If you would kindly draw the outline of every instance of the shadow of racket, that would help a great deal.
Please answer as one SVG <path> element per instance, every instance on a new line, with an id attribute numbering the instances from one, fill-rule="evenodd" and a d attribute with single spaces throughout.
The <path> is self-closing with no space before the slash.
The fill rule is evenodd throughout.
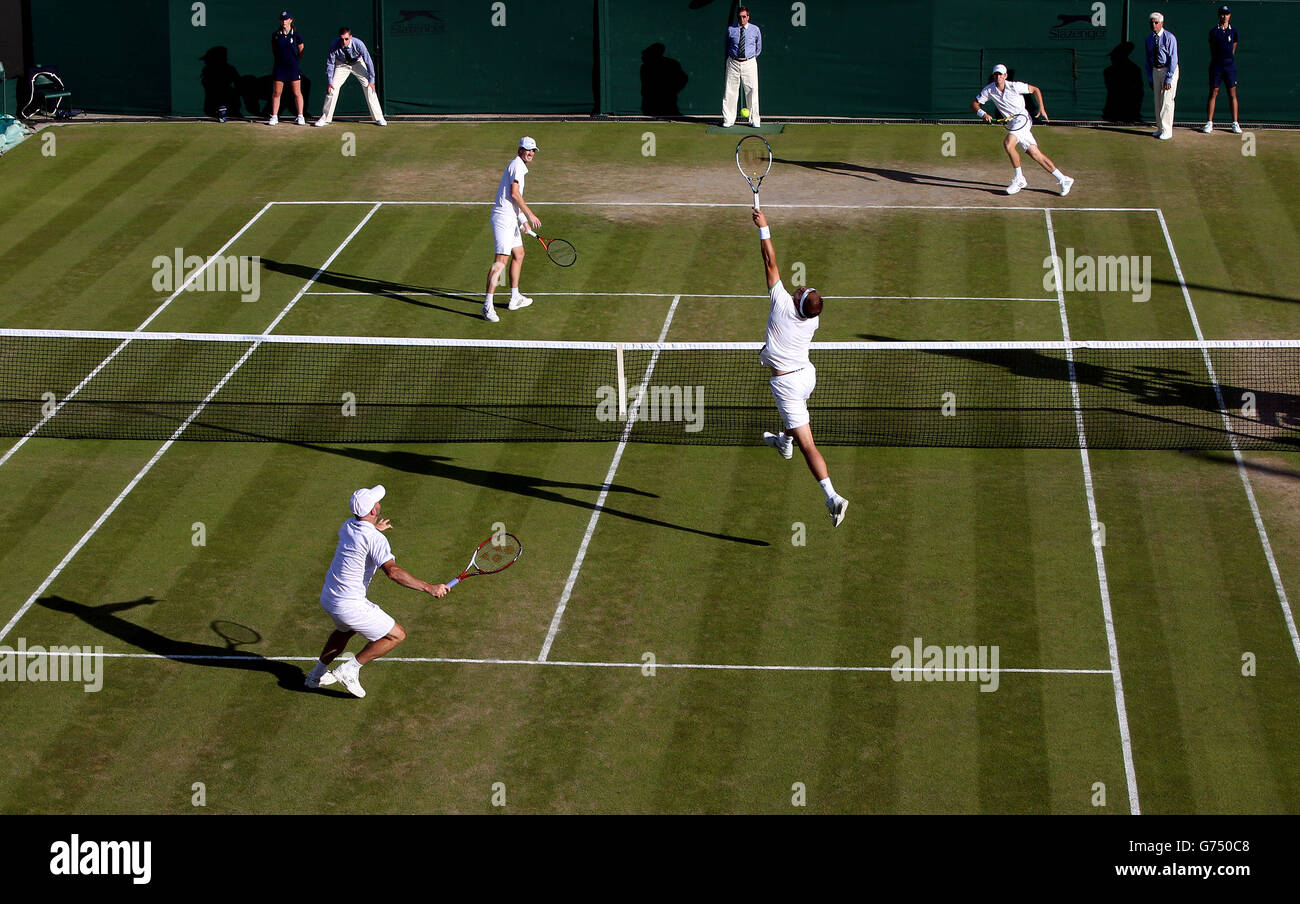
<path id="1" fill-rule="evenodd" d="M 260 643 L 262 639 L 261 634 L 249 627 L 232 621 L 219 619 L 211 622 L 210 626 L 226 643 L 226 649 L 230 651 L 237 651 L 240 646 L 250 645 Z"/>

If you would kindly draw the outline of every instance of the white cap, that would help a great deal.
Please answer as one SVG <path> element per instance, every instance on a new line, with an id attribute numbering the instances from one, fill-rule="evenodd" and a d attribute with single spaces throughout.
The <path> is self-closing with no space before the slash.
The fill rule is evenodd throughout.
<path id="1" fill-rule="evenodd" d="M 999 63 L 994 66 L 992 72 L 995 74 L 1007 74 L 1007 69 L 1005 65 Z"/>
<path id="2" fill-rule="evenodd" d="M 1161 12 L 1152 12 L 1149 17 L 1149 21 L 1154 21 L 1158 23 L 1163 23 L 1164 18 Z"/>
<path id="3" fill-rule="evenodd" d="M 537 150 L 538 146 L 535 140 L 532 137 L 526 136 L 519 140 L 519 148 L 527 150 Z"/>
<path id="4" fill-rule="evenodd" d="M 363 517 L 371 513 L 374 507 L 385 495 L 386 491 L 384 485 L 377 485 L 370 488 L 359 489 L 352 494 L 350 502 L 350 507 L 353 514 L 358 517 Z"/>

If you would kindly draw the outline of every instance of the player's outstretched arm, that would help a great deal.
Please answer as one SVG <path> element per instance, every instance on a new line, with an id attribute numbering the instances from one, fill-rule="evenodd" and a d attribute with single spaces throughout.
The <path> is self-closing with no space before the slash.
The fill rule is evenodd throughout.
<path id="1" fill-rule="evenodd" d="M 759 208 L 752 208 L 754 224 L 760 229 L 760 245 L 766 273 L 767 283 L 770 288 L 780 281 L 780 275 L 776 260 L 773 242 L 770 237 L 770 230 L 764 213 Z"/>
<path id="2" fill-rule="evenodd" d="M 1036 86 L 1030 84 L 1031 92 L 1035 98 L 1038 108 L 1038 115 L 1045 121 L 1051 121 L 1045 109 L 1045 103 L 1040 89 Z"/>
<path id="3" fill-rule="evenodd" d="M 395 559 L 391 559 L 382 566 L 386 575 L 401 586 L 427 593 L 439 598 L 446 595 L 448 589 L 444 583 L 435 585 L 417 578 L 395 564 Z"/>

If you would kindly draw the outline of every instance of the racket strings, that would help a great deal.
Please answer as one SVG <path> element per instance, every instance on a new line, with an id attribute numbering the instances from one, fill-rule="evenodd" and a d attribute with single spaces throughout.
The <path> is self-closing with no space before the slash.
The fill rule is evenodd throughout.
<path id="1" fill-rule="evenodd" d="M 475 564 L 481 571 L 488 572 L 504 568 L 517 558 L 521 550 L 520 544 L 512 536 L 506 536 L 499 546 L 496 542 L 486 544 L 476 553 Z"/>

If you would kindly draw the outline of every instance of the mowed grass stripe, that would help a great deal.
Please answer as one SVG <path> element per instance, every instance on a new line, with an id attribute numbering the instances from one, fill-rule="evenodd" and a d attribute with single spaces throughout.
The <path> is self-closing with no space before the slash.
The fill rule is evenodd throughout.
<path id="1" fill-rule="evenodd" d="M 1107 516 L 1107 562 L 1113 563 L 1112 584 L 1116 609 L 1117 636 L 1133 689 L 1128 694 L 1135 758 L 1149 812 L 1286 812 L 1296 808 L 1290 748 L 1279 744 L 1275 725 L 1263 725 L 1264 715 L 1276 713 L 1278 699 L 1293 699 L 1300 685 L 1291 648 L 1231 459 L 1148 453 L 1108 452 L 1097 461 L 1099 504 Z M 1277 670 L 1264 682 L 1242 676 L 1243 656 L 1247 651 L 1272 660 Z M 1199 486 L 1196 494 L 1170 493 L 1171 487 Z M 1126 501 L 1107 505 L 1107 497 Z"/>

